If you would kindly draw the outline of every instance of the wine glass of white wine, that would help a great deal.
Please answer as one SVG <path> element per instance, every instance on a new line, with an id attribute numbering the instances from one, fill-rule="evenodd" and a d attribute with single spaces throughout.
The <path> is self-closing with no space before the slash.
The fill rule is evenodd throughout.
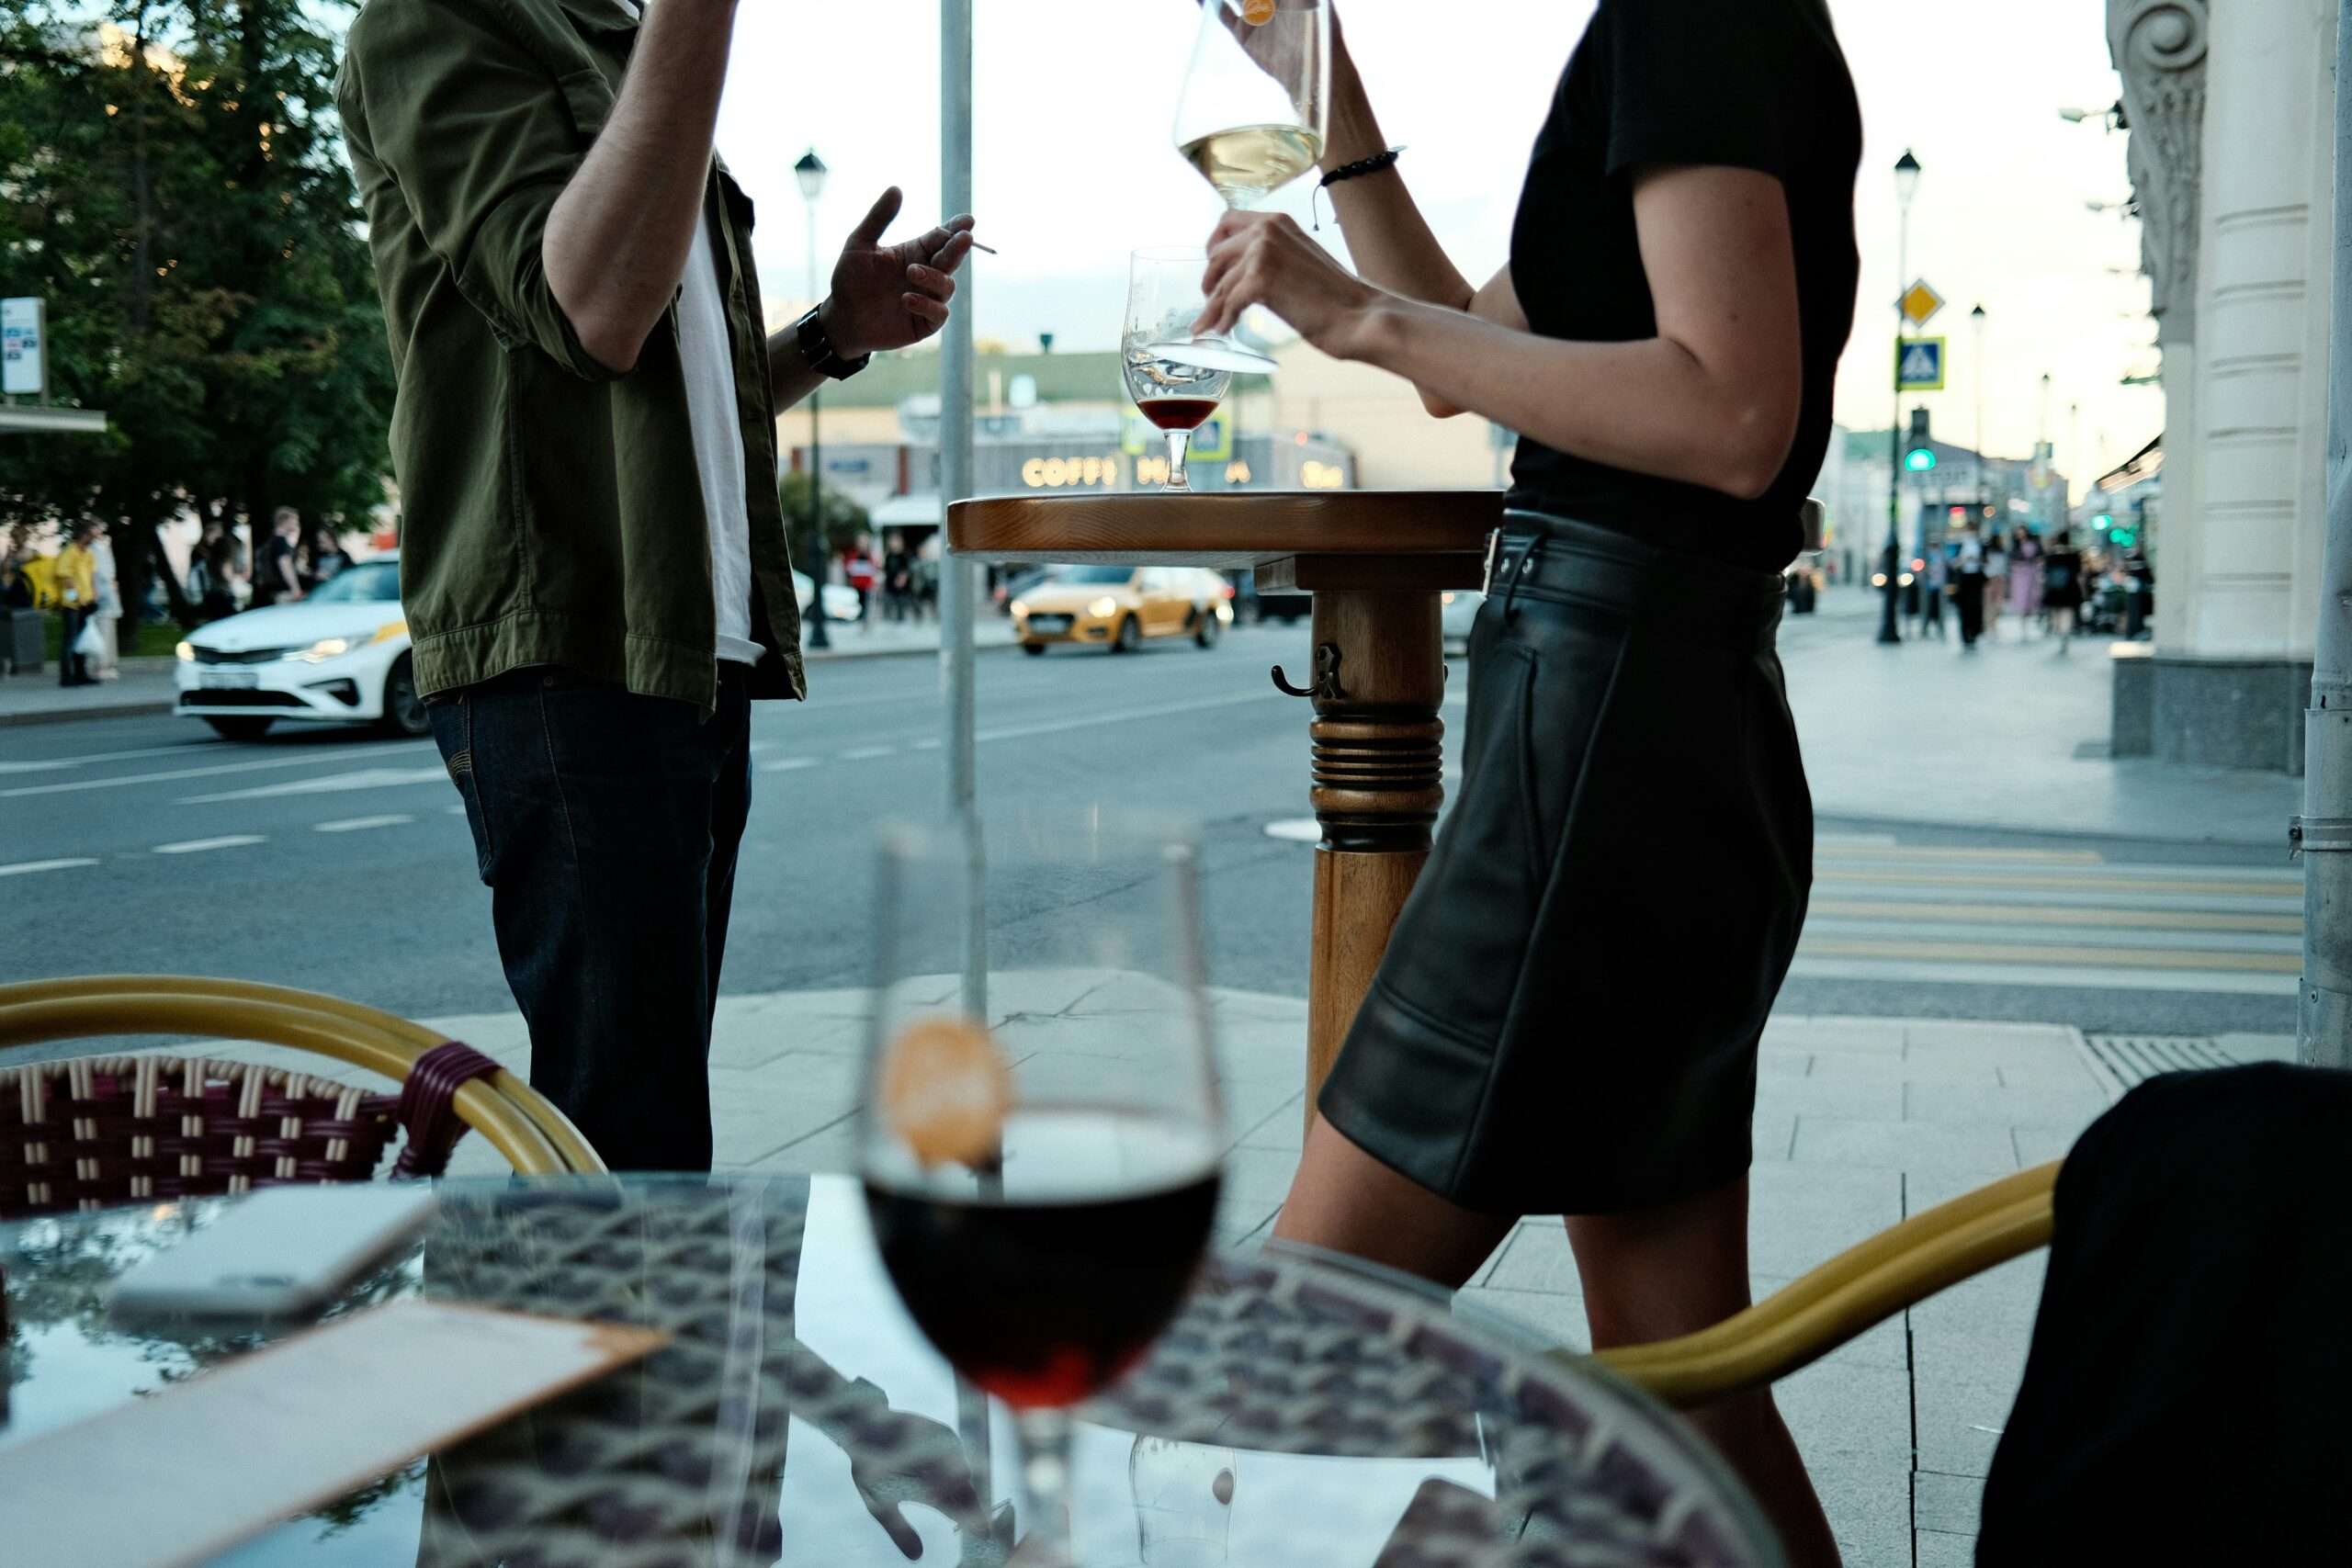
<path id="1" fill-rule="evenodd" d="M 1233 209 L 1252 209 L 1273 191 L 1317 166 L 1327 141 L 1332 15 L 1327 0 L 1200 0 L 1201 21 L 1179 102 L 1173 139 L 1180 152 Z M 1241 347 L 1196 340 L 1179 353 L 1174 345 L 1155 344 L 1170 357 L 1227 371 L 1272 372 L 1275 362 Z"/>

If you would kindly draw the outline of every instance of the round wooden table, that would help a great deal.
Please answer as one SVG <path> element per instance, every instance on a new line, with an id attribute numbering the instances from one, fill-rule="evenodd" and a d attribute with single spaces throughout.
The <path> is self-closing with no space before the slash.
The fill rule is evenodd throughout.
<path id="1" fill-rule="evenodd" d="M 419 1244 L 346 1293 L 337 1314 L 413 1294 L 664 1330 L 669 1341 L 644 1359 L 514 1417 L 211 1560 L 209 1568 L 884 1568 L 911 1560 L 982 1568 L 1002 1563 L 1019 1535 L 1009 1419 L 956 1380 L 903 1312 L 875 1250 L 858 1184 L 842 1177 L 526 1179 L 442 1182 L 438 1214 Z M 1079 1413 L 1072 1489 L 1073 1545 L 1083 1568 L 1185 1562 L 1308 1568 L 1770 1568 L 1782 1561 L 1753 1505 L 1681 1423 L 1635 1391 L 1449 1310 L 1446 1300 L 1312 1258 L 1214 1255 L 1175 1322 L 1136 1371 Z M 101 1303 L 107 1280 L 221 1211 L 217 1198 L 0 1225 L 0 1269 L 12 1315 L 7 1415 L 0 1420 L 0 1486 L 8 1449 L 266 1343 L 282 1333 L 150 1321 L 119 1326 Z M 316 1396 L 341 1421 L 368 1420 L 328 1386 Z M 40 1554 L 17 1541 L 4 1555 L 32 1568 Z M 153 1481 L 164 1495 L 188 1478 L 164 1469 Z"/>
<path id="2" fill-rule="evenodd" d="M 1445 684 L 1440 593 L 1481 585 L 1487 536 L 1501 522 L 1501 495 L 1488 491 L 1306 491 L 1176 495 L 1151 492 L 963 500 L 947 508 L 948 547 L 981 563 L 1092 562 L 1250 569 L 1261 590 L 1313 594 L 1313 659 L 1308 671 L 1272 672 L 1284 690 L 1312 699 L 1310 801 L 1322 829 L 1314 878 L 1307 1079 L 1308 1114 L 1385 952 L 1398 914 L 1425 862 L 1442 795 L 1441 706 Z"/>

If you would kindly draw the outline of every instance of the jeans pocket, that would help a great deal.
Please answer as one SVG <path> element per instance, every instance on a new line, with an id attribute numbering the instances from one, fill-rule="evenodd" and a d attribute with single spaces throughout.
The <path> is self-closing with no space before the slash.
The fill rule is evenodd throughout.
<path id="1" fill-rule="evenodd" d="M 495 846 L 490 819 L 476 771 L 471 742 L 474 704 L 461 700 L 427 705 L 428 718 L 447 769 L 460 795 L 476 851 L 478 874 L 484 885 L 494 885 Z"/>

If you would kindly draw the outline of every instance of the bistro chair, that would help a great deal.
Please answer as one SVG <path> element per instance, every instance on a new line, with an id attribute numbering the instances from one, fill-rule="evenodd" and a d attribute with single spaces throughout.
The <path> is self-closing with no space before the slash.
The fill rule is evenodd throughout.
<path id="1" fill-rule="evenodd" d="M 1838 1255 L 1737 1314 L 1697 1333 L 1665 1341 L 1599 1351 L 1594 1359 L 1676 1408 L 1699 1407 L 1778 1382 L 1898 1313 L 1957 1282 L 2046 1245 L 2052 1235 L 2053 1190 L 2061 1162 L 2053 1161 L 1997 1180 L 1906 1219 Z"/>
<path id="2" fill-rule="evenodd" d="M 401 1089 L 388 1094 L 297 1071 L 210 1058 L 157 1055 L 93 1056 L 0 1068 L 0 1218 L 249 1189 L 262 1184 L 368 1180 L 397 1134 L 407 1134 L 393 1177 L 437 1176 L 467 1126 L 479 1130 L 520 1174 L 605 1171 L 605 1165 L 560 1111 L 482 1054 L 394 1015 L 313 993 L 230 980 L 136 976 L 80 977 L 0 987 L 0 1049 L 71 1038 L 155 1033 L 257 1041 L 309 1051 L 391 1079 Z"/>

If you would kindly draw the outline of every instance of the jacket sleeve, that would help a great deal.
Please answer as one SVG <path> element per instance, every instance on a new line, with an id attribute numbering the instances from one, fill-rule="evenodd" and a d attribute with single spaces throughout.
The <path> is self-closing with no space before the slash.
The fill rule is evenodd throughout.
<path id="1" fill-rule="evenodd" d="M 504 10 L 470 0 L 375 0 L 352 26 L 341 94 L 354 154 L 373 160 L 390 177 L 430 251 L 447 266 L 459 292 L 508 344 L 529 343 L 582 379 L 608 380 L 619 374 L 587 353 L 547 279 L 541 245 L 550 210 L 583 160 L 588 144 L 554 70 L 495 19 Z"/>

